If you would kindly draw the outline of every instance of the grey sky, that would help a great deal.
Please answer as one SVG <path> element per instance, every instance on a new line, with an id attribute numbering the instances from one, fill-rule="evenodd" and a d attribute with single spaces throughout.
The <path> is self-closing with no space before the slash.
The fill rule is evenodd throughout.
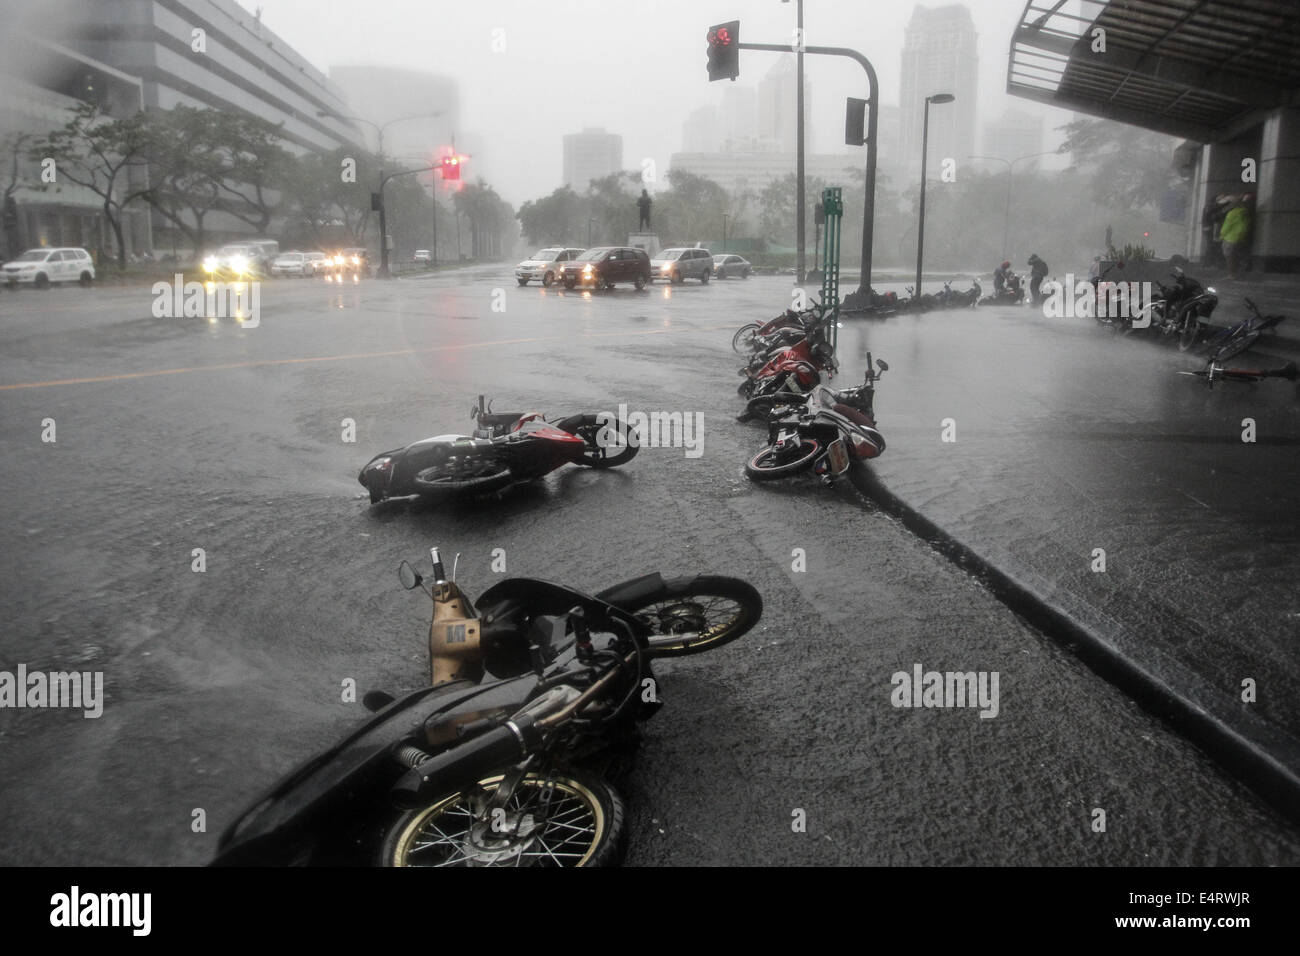
<path id="1" fill-rule="evenodd" d="M 593 125 L 623 135 L 625 166 L 638 169 L 646 156 L 666 171 L 670 154 L 680 149 L 683 119 L 695 107 L 719 102 L 726 81 L 709 84 L 705 70 L 705 33 L 710 24 L 739 17 L 743 42 L 789 42 L 795 21 L 795 4 L 764 0 L 476 0 L 238 0 L 248 10 L 262 9 L 263 22 L 324 71 L 336 64 L 378 63 L 453 75 L 460 83 L 462 124 L 484 145 L 475 172 L 485 175 L 513 204 L 548 193 L 561 182 L 562 135 Z M 805 0 L 805 25 L 808 44 L 854 47 L 870 58 L 877 69 L 884 103 L 897 104 L 903 32 L 915 4 L 882 0 Z M 967 0 L 979 35 L 979 124 L 992 120 L 1009 107 L 1044 114 L 1050 138 L 1045 149 L 1056 144 L 1053 128 L 1071 120 L 1068 112 L 1038 106 L 1005 94 L 1005 72 L 1010 35 L 1024 7 L 1023 0 Z M 844 96 L 865 96 L 865 75 L 857 64 L 836 58 L 809 57 L 806 61 L 813 93 L 811 150 L 841 150 Z M 738 84 L 755 85 L 777 59 L 777 53 L 744 52 Z M 504 40 L 504 52 L 492 52 L 494 35 Z M 949 108 L 970 108 L 959 89 L 957 104 Z"/>

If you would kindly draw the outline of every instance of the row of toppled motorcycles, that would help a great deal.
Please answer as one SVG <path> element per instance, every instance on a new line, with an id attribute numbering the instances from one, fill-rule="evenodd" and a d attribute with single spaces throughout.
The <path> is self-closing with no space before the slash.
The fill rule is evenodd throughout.
<path id="1" fill-rule="evenodd" d="M 1249 297 L 1244 297 L 1246 316 L 1224 327 L 1218 327 L 1210 321 L 1219 303 L 1218 291 L 1188 275 L 1180 265 L 1174 265 L 1170 271 L 1171 283 L 1155 282 L 1151 299 L 1134 309 L 1104 307 L 1108 277 L 1117 270 L 1120 276 L 1125 265 L 1121 260 L 1089 278 L 1096 304 L 1092 312 L 1099 326 L 1109 332 L 1128 337 L 1143 337 L 1166 343 L 1176 343 L 1179 350 L 1206 358 L 1204 367 L 1180 373 L 1203 378 L 1211 387 L 1218 380 L 1254 382 L 1267 378 L 1297 379 L 1297 365 L 1293 361 L 1274 368 L 1232 367 L 1223 364 L 1252 348 L 1266 334 L 1287 318 L 1280 314 L 1265 315 Z"/>
<path id="2" fill-rule="evenodd" d="M 768 442 L 745 464 L 746 475 L 760 481 L 788 477 L 810 469 L 829 484 L 856 462 L 877 457 L 885 448 L 885 439 L 876 426 L 873 409 L 876 383 L 889 366 L 868 356 L 864 383 L 852 389 L 833 390 L 823 384 L 840 370 L 828 331 L 835 321 L 835 312 L 816 306 L 799 314 L 790 310 L 767 323 L 749 323 L 733 337 L 733 349 L 747 356 L 738 393 L 748 401 L 739 421 L 759 421 L 769 426 Z M 494 413 L 481 395 L 470 416 L 476 424 L 471 435 L 447 434 L 426 438 L 372 457 L 358 476 L 373 505 L 389 499 L 416 496 L 435 501 L 455 500 L 498 493 L 512 486 L 533 481 L 567 464 L 603 469 L 625 465 L 639 452 L 642 443 L 638 428 L 612 414 L 580 414 L 549 421 L 537 411 Z"/>
<path id="3" fill-rule="evenodd" d="M 617 864 L 626 850 L 627 814 L 617 787 L 639 744 L 638 725 L 663 705 L 652 661 L 710 651 L 741 637 L 758 623 L 764 605 L 756 588 L 741 579 L 712 575 L 666 578 L 656 571 L 593 594 L 534 578 L 506 578 L 472 601 L 434 548 L 425 575 L 403 561 L 398 576 L 407 590 L 422 588 L 432 600 L 428 683 L 400 696 L 371 691 L 362 701 L 372 714 L 342 740 L 307 760 L 259 796 L 224 829 L 215 865 L 596 866 Z M 549 423 L 540 413 L 494 413 L 479 397 L 473 435 L 439 435 L 374 457 L 358 476 L 374 504 L 407 494 L 440 499 L 495 493 L 569 463 L 604 468 L 625 464 L 639 451 L 636 434 L 625 422 L 578 414 Z M 879 362 L 859 388 L 835 393 L 819 384 L 837 369 L 826 331 L 834 316 L 817 313 L 803 335 L 752 335 L 752 359 L 744 372 L 750 397 L 745 416 L 769 420 L 773 440 L 747 467 L 753 478 L 779 477 L 814 466 L 829 481 L 855 457 L 874 458 L 885 446 L 870 417 L 874 381 L 887 366 Z"/>

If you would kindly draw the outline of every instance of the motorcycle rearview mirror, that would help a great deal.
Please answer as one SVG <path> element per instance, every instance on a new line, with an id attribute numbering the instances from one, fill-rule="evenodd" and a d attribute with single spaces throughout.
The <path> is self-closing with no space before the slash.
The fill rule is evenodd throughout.
<path id="1" fill-rule="evenodd" d="M 422 582 L 422 577 L 407 560 L 403 560 L 398 567 L 399 579 L 404 589 L 411 590 L 419 586 Z"/>
<path id="2" fill-rule="evenodd" d="M 876 363 L 880 373 L 884 373 L 884 372 L 889 370 L 889 365 L 883 360 L 877 359 Z"/>

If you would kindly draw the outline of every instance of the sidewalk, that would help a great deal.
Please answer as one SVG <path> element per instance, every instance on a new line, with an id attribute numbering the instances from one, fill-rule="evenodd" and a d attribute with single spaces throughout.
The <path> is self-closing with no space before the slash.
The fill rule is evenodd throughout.
<path id="1" fill-rule="evenodd" d="M 984 308 L 971 311 L 926 313 L 913 320 L 845 324 L 840 344 L 847 382 L 860 374 L 853 359 L 870 351 L 891 363 L 875 402 L 889 451 L 874 463 L 863 490 L 996 592 L 1005 602 L 1149 709 L 1161 714 L 1234 773 L 1293 816 L 1300 812 L 1300 664 L 1295 648 L 1300 635 L 1300 410 L 1294 385 L 1283 382 L 1211 390 L 1178 372 L 1187 356 L 1154 343 L 1105 336 L 1089 323 L 1035 322 L 1026 309 Z M 1263 310 L 1283 301 L 1299 281 L 1232 283 L 1248 290 Z M 1259 437 L 1242 441 L 1242 420 L 1254 420 Z M 954 441 L 943 439 L 944 422 L 952 424 Z"/>

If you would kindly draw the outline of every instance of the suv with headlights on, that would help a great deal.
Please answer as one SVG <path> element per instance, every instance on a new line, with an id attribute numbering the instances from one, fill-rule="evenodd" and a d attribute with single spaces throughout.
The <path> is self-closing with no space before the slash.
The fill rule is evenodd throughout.
<path id="1" fill-rule="evenodd" d="M 632 247 L 596 247 L 581 254 L 577 259 L 564 264 L 563 279 L 566 288 L 572 289 L 580 285 L 606 289 L 611 288 L 618 282 L 632 282 L 638 291 L 651 281 L 652 273 L 649 256 L 643 249 Z"/>
<path id="2" fill-rule="evenodd" d="M 674 284 L 679 284 L 689 278 L 697 279 L 702 283 L 707 284 L 712 276 L 714 265 L 713 257 L 707 249 L 699 248 L 669 248 L 661 251 L 651 260 L 653 279 L 667 279 Z"/>

